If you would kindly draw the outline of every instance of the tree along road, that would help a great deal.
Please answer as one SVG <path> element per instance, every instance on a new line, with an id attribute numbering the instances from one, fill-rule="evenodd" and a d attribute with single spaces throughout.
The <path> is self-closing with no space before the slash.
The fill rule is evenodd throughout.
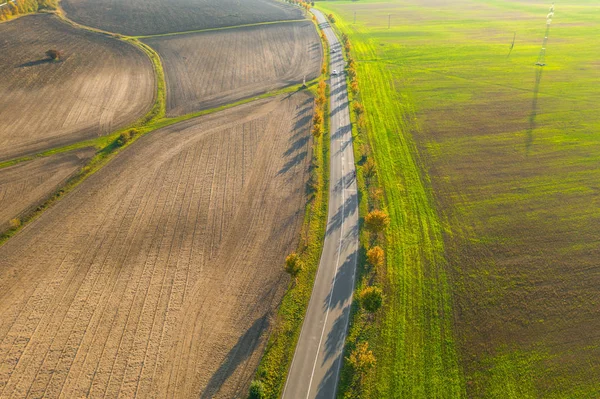
<path id="1" fill-rule="evenodd" d="M 328 223 L 323 250 L 310 301 L 283 394 L 283 399 L 334 398 L 336 393 L 352 299 L 358 248 L 358 201 L 346 79 L 344 75 L 344 62 L 339 41 L 322 13 L 312 9 L 328 40 L 331 52 L 330 71 L 337 71 L 339 75 L 332 75 L 330 82 L 330 185 Z"/>

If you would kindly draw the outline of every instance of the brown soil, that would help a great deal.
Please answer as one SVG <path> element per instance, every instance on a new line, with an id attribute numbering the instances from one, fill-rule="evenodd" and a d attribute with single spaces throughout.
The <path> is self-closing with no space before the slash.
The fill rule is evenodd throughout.
<path id="1" fill-rule="evenodd" d="M 61 5 L 70 19 L 86 25 L 112 32 L 116 32 L 128 35 L 147 35 L 196 30 L 273 21 L 303 19 L 302 9 L 274 0 L 130 0 L 63 0 Z"/>
<path id="2" fill-rule="evenodd" d="M 5 231 L 9 226 L 9 220 L 16 218 L 20 218 L 29 211 L 39 205 L 46 199 L 84 164 L 95 153 L 93 149 L 80 150 L 37 159 L 0 169 L 0 232 Z"/>
<path id="3" fill-rule="evenodd" d="M 293 84 L 302 83 L 304 76 L 308 80 L 316 78 L 320 71 L 322 56 L 320 40 L 311 21 L 241 28 L 237 29 L 151 38 L 144 41 L 158 51 L 164 64 L 167 83 L 167 111 L 170 116 L 175 116 L 215 107 Z"/>
<path id="4" fill-rule="evenodd" d="M 0 108 L 2 112 L 2 122 L 0 126 L 0 160 L 8 159 L 54 147 L 106 134 L 143 116 L 152 106 L 155 89 L 155 81 L 152 64 L 146 55 L 129 44 L 101 35 L 71 27 L 52 15 L 31 15 L 0 25 Z M 44 53 L 51 48 L 63 51 L 64 57 L 60 62 L 51 62 Z"/>
<path id="5" fill-rule="evenodd" d="M 0 248 L 0 398 L 46 397 L 51 398 L 216 397 L 231 398 L 245 395 L 263 347 L 271 313 L 279 303 L 289 280 L 282 268 L 285 255 L 295 248 L 304 211 L 305 192 L 310 156 L 310 126 L 313 100 L 305 94 L 294 95 L 256 102 L 162 129 L 143 137 Z"/>

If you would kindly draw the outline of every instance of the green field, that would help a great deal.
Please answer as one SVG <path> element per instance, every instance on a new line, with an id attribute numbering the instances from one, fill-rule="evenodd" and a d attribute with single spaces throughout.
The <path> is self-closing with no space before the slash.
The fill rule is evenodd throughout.
<path id="1" fill-rule="evenodd" d="M 597 110 L 600 103 L 600 4 L 587 0 L 558 2 L 548 38 L 545 68 L 535 67 L 546 30 L 546 17 L 550 4 L 539 1 L 462 0 L 451 2 L 432 0 L 380 1 L 318 1 L 318 8 L 336 15 L 338 28 L 349 35 L 357 65 L 360 95 L 366 109 L 368 134 L 392 223 L 387 233 L 387 270 L 386 307 L 370 343 L 378 362 L 367 378 L 362 397 L 446 398 L 600 398 L 600 243 L 600 114 Z"/>

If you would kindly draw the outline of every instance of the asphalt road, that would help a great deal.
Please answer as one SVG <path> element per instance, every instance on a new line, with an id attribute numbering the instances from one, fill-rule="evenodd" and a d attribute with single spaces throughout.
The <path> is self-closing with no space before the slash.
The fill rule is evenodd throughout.
<path id="1" fill-rule="evenodd" d="M 344 75 L 332 76 L 330 83 L 330 135 L 331 139 L 330 156 L 330 185 L 328 223 L 323 250 L 311 298 L 282 397 L 286 399 L 327 398 L 334 398 L 336 393 L 348 323 L 353 291 L 358 249 L 358 201 L 346 80 Z M 341 45 L 323 14 L 316 10 L 312 10 L 325 33 L 332 51 L 330 69 L 344 72 L 344 62 L 341 52 Z"/>

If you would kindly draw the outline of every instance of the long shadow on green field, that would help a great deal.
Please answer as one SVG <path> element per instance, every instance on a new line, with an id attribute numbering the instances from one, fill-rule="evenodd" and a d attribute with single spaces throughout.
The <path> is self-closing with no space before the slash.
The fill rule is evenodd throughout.
<path id="1" fill-rule="evenodd" d="M 538 67 L 536 70 L 536 80 L 533 92 L 534 93 L 532 103 L 532 110 L 529 117 L 529 126 L 526 132 L 526 139 L 525 143 L 526 149 L 526 154 L 528 155 L 534 139 L 533 133 L 536 126 L 536 120 L 538 108 L 538 96 L 542 75 L 543 71 L 543 67 Z"/>

